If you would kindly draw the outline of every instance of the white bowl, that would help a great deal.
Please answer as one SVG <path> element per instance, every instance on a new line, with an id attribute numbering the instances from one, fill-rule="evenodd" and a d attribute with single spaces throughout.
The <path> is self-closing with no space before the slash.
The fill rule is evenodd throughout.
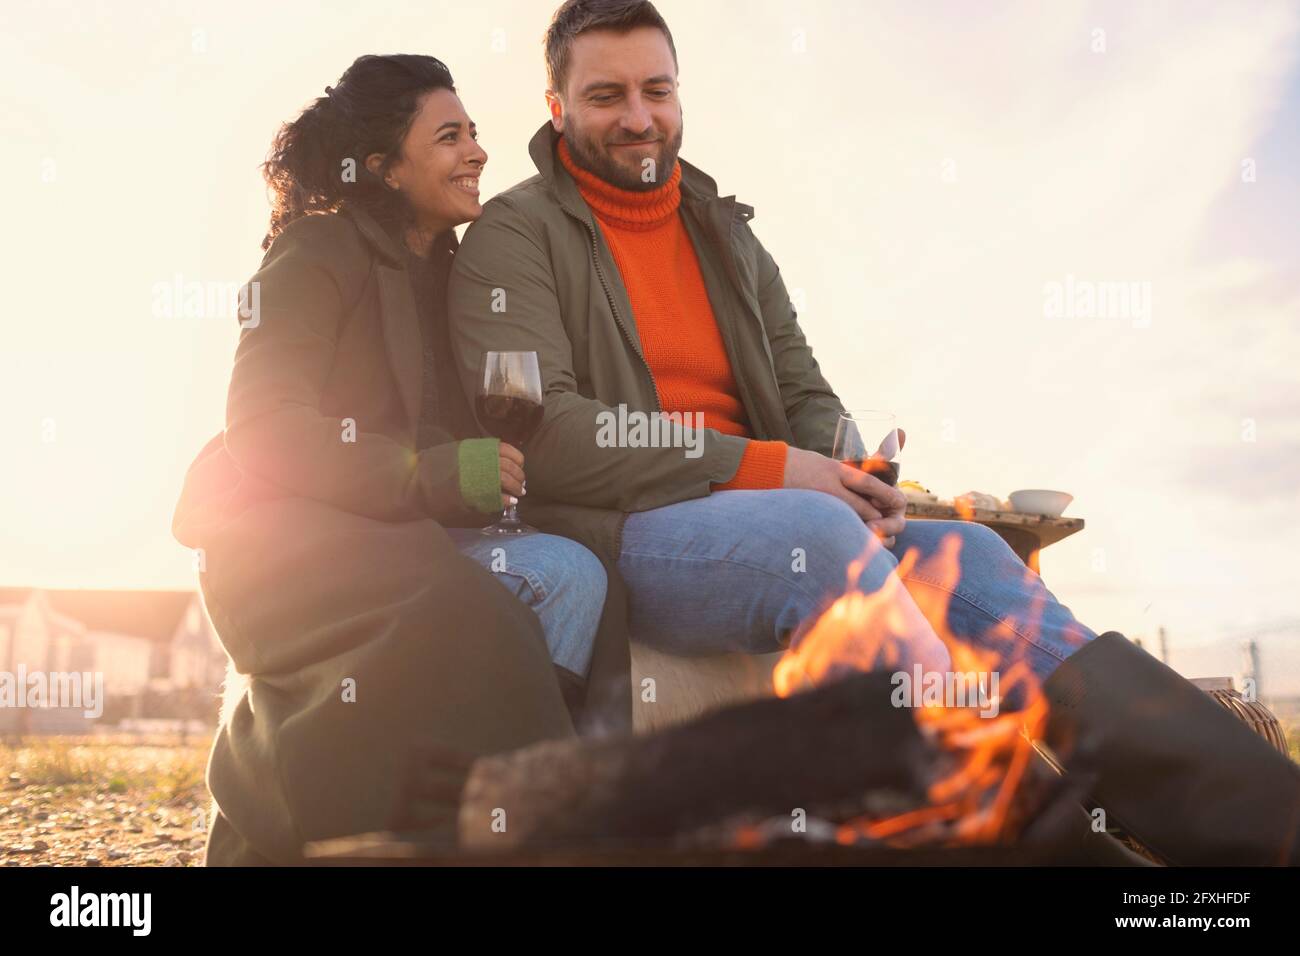
<path id="1" fill-rule="evenodd" d="M 1013 491 L 1009 496 L 1009 501 L 1013 509 L 1018 513 L 1035 514 L 1053 518 L 1059 518 L 1074 497 L 1070 494 L 1058 491 L 1039 489 Z"/>

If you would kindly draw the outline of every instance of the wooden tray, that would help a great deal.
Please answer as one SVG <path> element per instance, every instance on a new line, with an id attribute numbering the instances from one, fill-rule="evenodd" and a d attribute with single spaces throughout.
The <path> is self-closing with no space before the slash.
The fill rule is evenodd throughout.
<path id="1" fill-rule="evenodd" d="M 1034 571 L 1038 571 L 1038 551 L 1083 529 L 1085 525 L 1084 519 L 1067 517 L 1051 518 L 1045 516 L 1006 511 L 961 508 L 948 504 L 909 501 L 906 513 L 909 518 L 920 520 L 968 520 L 990 527 L 1006 540 L 1015 553 Z"/>

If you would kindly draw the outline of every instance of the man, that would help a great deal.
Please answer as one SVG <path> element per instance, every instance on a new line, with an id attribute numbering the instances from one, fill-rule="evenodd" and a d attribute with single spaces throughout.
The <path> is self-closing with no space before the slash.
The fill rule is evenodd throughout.
<path id="1" fill-rule="evenodd" d="M 613 559 L 628 588 L 631 633 L 637 640 L 683 654 L 774 650 L 800 640 L 803 628 L 849 585 L 872 595 L 889 588 L 888 634 L 900 653 L 889 666 L 944 671 L 952 665 L 937 627 L 995 654 L 1004 668 L 1021 659 L 1041 682 L 1052 707 L 1050 742 L 1069 750 L 1075 737 L 1123 727 L 1127 743 L 1106 739 L 1094 796 L 1170 859 L 1273 862 L 1294 853 L 1300 781 L 1296 768 L 1181 678 L 1113 632 L 1097 639 L 1017 559 L 1001 539 L 983 526 L 958 522 L 905 522 L 903 495 L 873 476 L 829 458 L 841 404 L 812 357 L 776 265 L 748 226 L 753 208 L 719 196 L 714 180 L 677 156 L 684 135 L 676 53 L 667 25 L 646 0 L 568 0 L 556 13 L 546 38 L 550 117 L 529 143 L 538 174 L 493 199 L 467 234 L 455 261 L 449 296 L 449 321 L 468 385 L 484 350 L 536 350 L 545 389 L 545 422 L 525 449 L 531 515 L 584 527 Z M 1159 795 L 1191 787 L 1225 794 L 1215 806 L 1173 820 Z M 651 445 L 610 424 L 661 412 L 674 416 L 668 439 Z M 1266 775 L 1271 785 L 1233 791 L 1241 773 Z M 955 544 L 958 575 L 942 574 L 939 556 Z M 1227 777 L 1219 764 L 1225 747 L 1244 763 Z M 1138 694 L 1159 704 L 1157 717 L 1132 706 Z M 1147 769 L 1156 752 L 1166 767 L 1159 781 Z"/>

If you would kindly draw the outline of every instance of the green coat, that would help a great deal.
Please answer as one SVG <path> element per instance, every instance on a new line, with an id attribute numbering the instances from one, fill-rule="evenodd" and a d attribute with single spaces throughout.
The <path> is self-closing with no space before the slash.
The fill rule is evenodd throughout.
<path id="1" fill-rule="evenodd" d="M 539 173 L 493 198 L 467 231 L 452 268 L 448 304 L 452 336 L 466 388 L 472 391 L 478 355 L 489 349 L 536 350 L 546 391 L 544 424 L 528 446 L 529 494 L 520 512 L 534 521 L 560 518 L 598 544 L 598 552 L 617 561 L 625 514 L 708 495 L 711 483 L 730 480 L 739 464 L 746 440 L 706 429 L 701 456 L 688 459 L 681 448 L 610 448 L 596 443 L 602 415 L 625 403 L 631 410 L 656 411 L 661 407 L 641 346 L 627 292 L 610 251 L 574 181 L 555 156 L 556 135 L 548 121 L 533 136 L 528 149 Z M 714 179 L 681 159 L 682 217 L 697 253 L 702 275 L 754 436 L 830 454 L 842 405 L 821 373 L 802 332 L 776 264 L 749 227 L 753 208 L 719 195 Z"/>
<path id="2" fill-rule="evenodd" d="M 297 219 L 276 239 L 255 276 L 257 314 L 241 333 L 229 390 L 226 429 L 210 441 L 190 468 L 172 525 L 177 539 L 197 551 L 204 602 L 235 667 L 250 678 L 249 689 L 215 739 L 206 777 L 218 809 L 208 846 L 208 864 L 298 862 L 305 841 L 396 827 L 434 829 L 453 839 L 460 786 L 470 759 L 576 733 L 536 615 L 481 566 L 459 553 L 443 526 L 481 526 L 499 506 L 496 439 L 443 437 L 431 447 L 415 452 L 422 375 L 420 330 L 403 252 L 374 220 L 357 209 Z M 626 617 L 618 576 L 613 572 L 582 718 L 607 730 L 631 727 Z M 351 419 L 355 441 L 343 440 Z"/>

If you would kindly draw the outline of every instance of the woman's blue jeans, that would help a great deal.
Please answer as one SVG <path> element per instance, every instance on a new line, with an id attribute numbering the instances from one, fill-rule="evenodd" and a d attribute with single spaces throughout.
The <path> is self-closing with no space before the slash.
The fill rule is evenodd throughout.
<path id="1" fill-rule="evenodd" d="M 606 595 L 607 579 L 604 568 L 595 555 L 582 545 L 565 537 L 539 533 L 515 537 L 488 537 L 476 529 L 446 528 L 447 532 L 462 553 L 493 572 L 508 590 L 531 607 L 539 618 L 553 662 L 584 678 L 587 674 Z"/>

